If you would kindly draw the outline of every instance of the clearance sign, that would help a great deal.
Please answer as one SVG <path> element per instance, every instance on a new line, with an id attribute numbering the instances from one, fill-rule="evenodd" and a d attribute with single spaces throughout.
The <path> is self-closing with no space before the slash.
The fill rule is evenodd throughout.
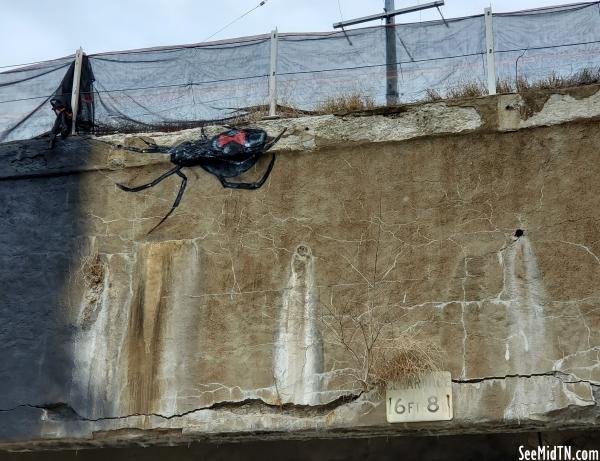
<path id="1" fill-rule="evenodd" d="M 450 372 L 443 371 L 425 374 L 417 379 L 404 382 L 393 383 L 386 389 L 386 418 L 389 423 L 451 420 L 453 416 L 451 379 Z"/>

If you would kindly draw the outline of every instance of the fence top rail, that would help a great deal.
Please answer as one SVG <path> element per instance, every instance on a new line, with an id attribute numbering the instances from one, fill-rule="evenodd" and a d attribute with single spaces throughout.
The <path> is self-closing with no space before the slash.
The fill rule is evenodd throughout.
<path id="1" fill-rule="evenodd" d="M 90 57 L 100 57 L 109 55 L 128 54 L 168 51 L 173 51 L 183 49 L 206 48 L 213 48 L 223 46 L 229 46 L 238 44 L 242 46 L 245 45 L 258 43 L 270 40 L 272 34 L 264 34 L 252 36 L 248 36 L 239 38 L 190 44 L 153 47 L 126 50 L 102 52 L 87 55 Z"/>
<path id="2" fill-rule="evenodd" d="M 70 61 L 74 60 L 76 54 L 70 54 L 70 55 L 43 61 L 37 61 L 23 64 L 14 66 L 4 66 L 0 67 L 0 72 L 0 76 L 19 72 L 23 72 L 28 71 L 45 68 L 56 65 L 57 66 L 64 65 L 67 60 Z M 8 70 L 1 70 L 3 68 Z"/>
<path id="3" fill-rule="evenodd" d="M 515 16 L 524 15 L 539 14 L 561 12 L 571 10 L 576 10 L 600 4 L 600 1 L 593 1 L 591 2 L 581 2 L 549 6 L 515 11 L 509 12 L 493 13 L 494 16 Z"/>

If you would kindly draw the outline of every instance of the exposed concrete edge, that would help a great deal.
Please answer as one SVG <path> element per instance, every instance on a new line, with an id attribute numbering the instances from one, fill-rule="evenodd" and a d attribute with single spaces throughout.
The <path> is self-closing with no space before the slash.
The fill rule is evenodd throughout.
<path id="1" fill-rule="evenodd" d="M 286 133 L 273 148 L 272 152 L 302 152 L 336 148 L 349 144 L 356 146 L 378 143 L 400 142 L 427 137 L 457 135 L 472 133 L 506 132 L 600 118 L 600 84 L 567 89 L 540 91 L 524 95 L 506 94 L 459 100 L 415 104 L 374 110 L 360 113 L 306 116 L 295 118 L 257 121 L 251 125 L 264 129 L 273 137 L 286 128 Z M 140 138 L 148 138 L 161 146 L 171 146 L 200 137 L 201 129 L 196 128 L 173 132 L 161 132 L 137 134 L 117 134 L 94 137 L 75 137 L 59 142 L 54 150 L 48 149 L 46 140 L 38 139 L 0 144 L 0 180 L 65 175 L 83 172 L 115 170 L 158 163 L 169 164 L 169 156 L 161 154 L 142 154 L 125 150 L 127 146 L 139 146 Z M 205 131 L 210 136 L 227 129 L 223 126 L 208 126 Z"/>
<path id="2" fill-rule="evenodd" d="M 568 94 L 551 94 L 543 106 L 541 110 L 526 120 L 521 120 L 519 124 L 519 128 L 526 128 L 540 126 L 547 126 L 560 124 L 568 121 L 595 118 L 600 116 L 600 92 L 597 92 L 585 98 L 576 98 Z"/>
<path id="3" fill-rule="evenodd" d="M 256 121 L 252 125 L 266 130 L 270 135 L 275 136 L 285 128 L 287 131 L 272 151 L 311 151 L 347 143 L 358 145 L 391 142 L 399 142 L 426 137 L 463 134 L 475 132 L 501 132 L 555 125 L 577 121 L 600 118 L 600 85 L 590 85 L 580 87 L 532 92 L 524 95 L 516 94 L 504 94 L 475 98 L 426 103 L 419 103 L 398 107 L 384 108 L 358 113 L 306 116 L 294 118 Z M 199 138 L 201 129 L 195 128 L 171 133 L 160 132 L 139 134 L 117 134 L 101 136 L 96 139 L 116 145 L 127 145 L 141 136 L 152 138 L 159 145 L 169 146 Z M 205 129 L 209 136 L 224 130 L 224 126 L 210 126 Z"/>
<path id="4" fill-rule="evenodd" d="M 366 144 L 381 142 L 398 142 L 425 136 L 462 133 L 476 130 L 482 126 L 483 120 L 475 107 L 450 106 L 445 103 L 432 103 L 412 106 L 400 112 L 385 115 L 377 114 L 322 115 L 283 119 L 257 121 L 252 125 L 266 130 L 271 136 L 275 136 L 283 130 L 287 130 L 281 140 L 274 146 L 273 151 L 311 151 L 326 147 L 338 146 L 345 143 Z M 195 128 L 172 133 L 148 133 L 144 135 L 154 140 L 157 144 L 170 146 L 182 142 L 200 138 L 201 128 Z M 127 145 L 136 134 L 116 134 L 97 138 L 103 141 L 119 145 Z M 219 126 L 211 126 L 206 128 L 207 135 L 211 136 L 226 128 Z"/>

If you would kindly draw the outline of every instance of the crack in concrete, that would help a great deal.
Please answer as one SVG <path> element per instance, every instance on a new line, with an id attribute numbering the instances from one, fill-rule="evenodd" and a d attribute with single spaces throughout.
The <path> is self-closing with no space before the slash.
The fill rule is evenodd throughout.
<path id="1" fill-rule="evenodd" d="M 89 422 L 97 422 L 111 420 L 121 420 L 136 417 L 148 417 L 152 416 L 166 420 L 181 418 L 194 413 L 206 410 L 232 410 L 250 406 L 256 406 L 273 410 L 284 413 L 289 413 L 295 410 L 300 412 L 309 410 L 327 413 L 341 406 L 354 402 L 364 395 L 366 391 L 361 391 L 355 394 L 345 394 L 328 403 L 317 405 L 286 403 L 281 405 L 268 403 L 259 398 L 249 398 L 238 401 L 226 401 L 214 403 L 208 406 L 196 408 L 180 413 L 169 415 L 158 413 L 134 413 L 125 415 L 90 418 L 83 416 L 67 403 L 63 402 L 40 404 L 21 404 L 5 409 L 0 408 L 0 412 L 11 412 L 21 408 L 30 408 L 39 409 L 65 416 L 72 415 L 77 420 Z M 595 388 L 600 388 L 600 384 L 589 380 L 579 379 L 573 380 L 571 374 L 559 371 L 551 371 L 542 373 L 520 374 L 510 374 L 502 376 L 489 376 L 477 378 L 459 379 L 452 379 L 451 383 L 462 384 L 470 384 L 491 381 L 499 381 L 511 378 L 520 378 L 529 379 L 537 377 L 553 377 L 566 384 L 586 383 Z"/>
<path id="2" fill-rule="evenodd" d="M 497 380 L 504 380 L 508 378 L 524 378 L 526 379 L 538 377 L 553 377 L 558 379 L 565 384 L 569 384 L 586 383 L 592 386 L 600 386 L 600 384 L 593 382 L 595 381 L 581 379 L 569 380 L 565 380 L 568 378 L 574 378 L 573 375 L 557 370 L 553 371 L 527 374 L 509 374 L 502 376 L 489 376 L 477 378 L 459 379 L 452 379 L 452 383 L 463 384 L 479 383 L 481 382 Z"/>
<path id="3" fill-rule="evenodd" d="M 282 412 L 289 412 L 293 410 L 300 411 L 310 410 L 328 413 L 340 406 L 350 403 L 359 399 L 364 393 L 364 391 L 354 394 L 345 394 L 326 404 L 314 405 L 287 403 L 279 405 L 268 403 L 261 399 L 257 398 L 249 398 L 236 402 L 229 401 L 217 402 L 205 407 L 195 408 L 181 413 L 177 413 L 170 415 L 166 415 L 158 413 L 134 413 L 126 415 L 101 417 L 97 418 L 89 418 L 80 414 L 71 406 L 67 403 L 63 402 L 40 404 L 20 404 L 8 409 L 0 409 L 0 412 L 10 412 L 15 411 L 20 408 L 31 408 L 43 410 L 65 416 L 74 416 L 76 420 L 90 422 L 97 422 L 111 420 L 121 420 L 136 417 L 148 417 L 152 416 L 166 420 L 181 418 L 194 413 L 206 410 L 230 410 L 242 408 L 250 405 Z"/>

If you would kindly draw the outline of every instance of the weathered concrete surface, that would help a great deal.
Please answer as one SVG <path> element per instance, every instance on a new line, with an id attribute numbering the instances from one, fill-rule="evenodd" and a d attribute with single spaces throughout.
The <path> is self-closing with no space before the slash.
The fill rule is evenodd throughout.
<path id="1" fill-rule="evenodd" d="M 551 433 L 527 433 L 489 434 L 422 437 L 418 436 L 348 439 L 291 440 L 258 440 L 242 443 L 194 443 L 176 447 L 151 447 L 106 448 L 49 452 L 5 453 L 3 461 L 33 461 L 42 459 L 46 461 L 103 461 L 107 459 L 118 461 L 142 458 L 146 461 L 195 461 L 199 459 L 208 459 L 216 461 L 226 461 L 241 459 L 248 461 L 261 461 L 266 458 L 284 461 L 304 461 L 308 459 L 317 459 L 321 461 L 355 460 L 366 461 L 419 461 L 424 459 L 434 461 L 454 459 L 459 460 L 511 460 L 519 457 L 519 449 L 534 450 L 540 445 L 545 446 L 561 445 L 573 447 L 572 455 L 576 449 L 598 450 L 600 446 L 596 433 L 562 431 Z"/>
<path id="2" fill-rule="evenodd" d="M 201 169 L 187 169 L 188 189 L 178 210 L 152 234 L 146 234 L 170 208 L 179 184 L 173 177 L 139 194 L 120 191 L 114 182 L 138 184 L 155 178 L 169 166 L 167 157 L 133 153 L 109 146 L 134 142 L 133 136 L 111 136 L 99 140 L 71 139 L 49 154 L 40 140 L 0 146 L 0 192 L 2 196 L 0 371 L 0 448 L 60 447 L 128 443 L 184 443 L 201 438 L 303 437 L 465 432 L 596 427 L 600 424 L 600 286 L 599 124 L 593 119 L 574 122 L 528 115 L 527 123 L 555 126 L 523 129 L 521 111 L 517 122 L 503 97 L 411 108 L 392 114 L 317 117 L 263 122 L 272 134 L 287 125 L 289 132 L 278 147 L 278 159 L 269 181 L 259 191 L 228 191 Z M 408 330 L 416 338 L 430 339 L 440 348 L 442 367 L 452 373 L 455 414 L 452 422 L 387 425 L 383 403 L 376 392 L 364 392 L 355 379 L 356 362 L 343 346 L 329 314 L 357 299 L 374 303 L 393 320 L 385 327 L 388 337 Z M 148 135 L 159 144 L 171 145 L 199 134 L 190 130 L 179 133 Z M 359 311 L 350 311 L 341 324 L 342 331 Z M 579 101 L 594 108 L 594 93 Z"/>

